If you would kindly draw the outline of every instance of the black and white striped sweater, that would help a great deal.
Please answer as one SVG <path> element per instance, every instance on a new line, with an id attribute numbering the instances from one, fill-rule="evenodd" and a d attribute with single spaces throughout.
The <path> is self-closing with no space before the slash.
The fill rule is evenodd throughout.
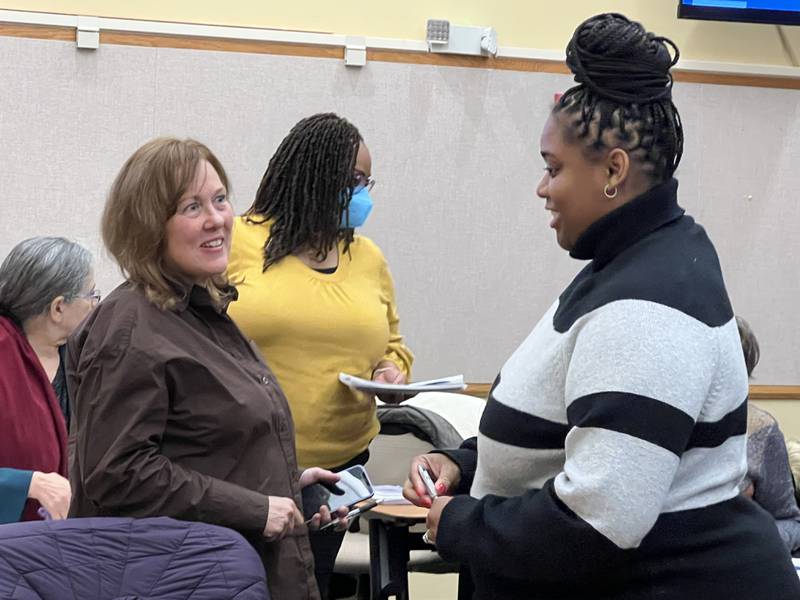
<path id="1" fill-rule="evenodd" d="M 750 501 L 738 496 L 738 484 L 746 471 L 746 425 L 748 384 L 739 336 L 715 251 L 704 230 L 676 204 L 677 180 L 655 188 L 596 222 L 581 236 L 571 253 L 574 258 L 591 259 L 501 369 L 486 405 L 478 438 L 447 454 L 459 462 L 471 495 L 453 498 L 443 513 L 437 543 L 442 556 L 469 564 L 480 598 L 550 598 L 689 599 L 768 598 L 776 600 L 800 597 L 800 585 L 771 520 Z"/>

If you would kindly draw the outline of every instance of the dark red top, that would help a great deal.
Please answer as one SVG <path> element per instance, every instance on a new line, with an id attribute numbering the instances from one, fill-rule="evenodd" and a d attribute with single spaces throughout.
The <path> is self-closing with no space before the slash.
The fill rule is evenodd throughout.
<path id="1" fill-rule="evenodd" d="M 0 433 L 0 466 L 48 473 L 56 472 L 67 478 L 67 433 L 64 418 L 53 388 L 44 369 L 22 330 L 8 318 L 0 316 Z M 33 500 L 27 500 L 22 516 L 23 521 L 40 519 L 37 513 L 40 504 Z"/>

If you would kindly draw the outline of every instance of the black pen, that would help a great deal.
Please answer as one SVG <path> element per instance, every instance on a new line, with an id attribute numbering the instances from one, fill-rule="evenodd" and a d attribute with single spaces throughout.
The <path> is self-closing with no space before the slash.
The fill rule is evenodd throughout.
<path id="1" fill-rule="evenodd" d="M 382 498 L 370 500 L 359 506 L 349 511 L 347 515 L 344 518 L 348 520 L 368 511 L 374 508 L 383 502 Z M 335 519 L 320 528 L 319 532 L 336 525 L 340 519 Z"/>

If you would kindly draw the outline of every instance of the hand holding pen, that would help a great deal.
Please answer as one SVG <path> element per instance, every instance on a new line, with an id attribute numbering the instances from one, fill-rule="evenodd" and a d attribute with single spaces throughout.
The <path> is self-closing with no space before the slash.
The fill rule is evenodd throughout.
<path id="1" fill-rule="evenodd" d="M 374 508 L 384 501 L 381 499 L 371 499 L 350 510 L 344 518 L 348 523 L 354 518 Z M 338 524 L 339 524 L 339 519 L 326 524 L 319 529 L 319 531 L 323 531 Z"/>
<path id="2" fill-rule="evenodd" d="M 427 508 L 431 508 L 434 498 L 449 494 L 452 490 L 456 489 L 461 478 L 461 474 L 459 466 L 445 454 L 431 453 L 416 457 L 412 462 L 408 477 L 403 487 L 403 496 L 415 505 Z M 426 472 L 428 480 L 427 485 L 422 474 L 422 469 Z"/>

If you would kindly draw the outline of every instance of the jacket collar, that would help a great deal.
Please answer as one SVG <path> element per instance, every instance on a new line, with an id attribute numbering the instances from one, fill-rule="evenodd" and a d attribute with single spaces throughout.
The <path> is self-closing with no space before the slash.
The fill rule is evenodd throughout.
<path id="1" fill-rule="evenodd" d="M 228 285 L 221 289 L 222 297 L 222 306 L 215 304 L 211 296 L 205 288 L 190 281 L 170 274 L 163 274 L 167 281 L 175 291 L 177 300 L 173 310 L 176 312 L 184 312 L 190 306 L 198 308 L 210 308 L 216 312 L 221 314 L 225 313 L 230 302 L 238 300 L 238 292 L 234 286 Z"/>
<path id="2" fill-rule="evenodd" d="M 571 257 L 583 260 L 592 259 L 594 271 L 602 268 L 622 252 L 649 234 L 663 226 L 681 217 L 685 211 L 677 203 L 677 195 L 678 181 L 674 178 L 649 190 L 592 223 L 578 239 L 570 253 Z"/>

